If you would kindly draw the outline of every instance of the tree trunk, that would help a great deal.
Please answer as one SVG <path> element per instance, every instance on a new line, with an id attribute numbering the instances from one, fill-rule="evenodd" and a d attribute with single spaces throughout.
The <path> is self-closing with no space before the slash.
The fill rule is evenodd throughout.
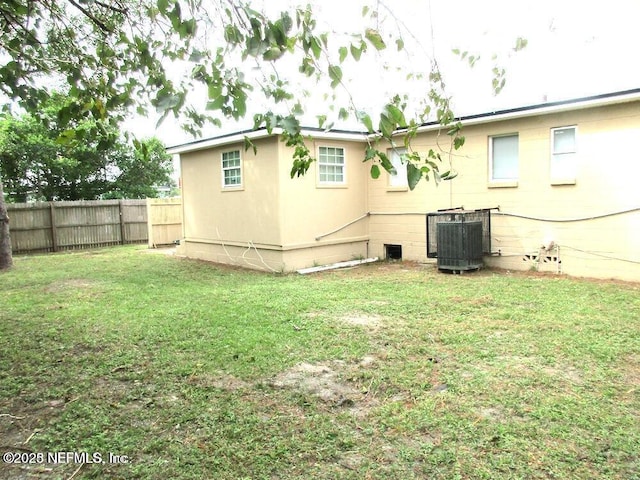
<path id="1" fill-rule="evenodd" d="M 5 270 L 11 268 L 12 264 L 12 250 L 9 227 L 9 219 L 6 208 L 2 184 L 2 180 L 0 178 L 0 270 Z"/>

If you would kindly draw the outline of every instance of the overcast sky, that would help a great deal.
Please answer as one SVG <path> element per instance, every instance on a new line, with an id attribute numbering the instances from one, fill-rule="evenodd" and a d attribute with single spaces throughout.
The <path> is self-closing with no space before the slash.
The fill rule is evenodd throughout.
<path id="1" fill-rule="evenodd" d="M 382 55 L 344 66 L 345 78 L 360 107 L 373 109 L 395 92 L 405 89 L 419 97 L 425 84 L 407 84 L 403 81 L 408 72 L 428 70 L 433 58 L 437 60 L 444 74 L 448 94 L 453 96 L 456 114 L 462 115 L 487 112 L 499 109 L 579 97 L 640 87 L 640 65 L 638 51 L 640 44 L 640 0 L 610 0 L 606 2 L 588 2 L 573 0 L 482 0 L 402 0 L 393 3 L 393 13 L 381 11 L 380 19 L 386 31 L 396 33 L 401 30 L 410 55 L 396 52 L 393 45 Z M 369 2 L 354 0 L 311 0 L 317 13 L 321 27 L 333 34 L 336 50 L 341 36 L 368 25 L 361 17 L 362 5 Z M 170 118 L 154 130 L 156 119 L 133 119 L 127 126 L 140 136 L 156 135 L 167 145 L 175 145 L 190 140 Z M 492 69 L 496 65 L 506 69 L 507 84 L 499 96 L 494 96 L 491 89 Z M 305 102 L 309 114 L 305 121 L 315 127 L 314 115 L 325 113 L 326 101 L 317 97 Z M 211 128 L 202 133 L 205 138 L 240 129 L 251 128 L 251 116 L 239 124 L 227 123 L 222 130 Z M 455 48 L 481 58 L 472 69 L 451 52 Z M 516 53 L 512 50 L 519 36 L 528 40 L 527 48 Z M 290 1 L 281 0 L 268 2 L 269 8 L 285 8 Z"/>

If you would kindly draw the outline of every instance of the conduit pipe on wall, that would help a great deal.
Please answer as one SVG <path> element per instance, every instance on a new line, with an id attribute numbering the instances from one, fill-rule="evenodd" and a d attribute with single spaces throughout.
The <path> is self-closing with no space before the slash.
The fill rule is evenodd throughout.
<path id="1" fill-rule="evenodd" d="M 427 215 L 427 212 L 368 212 L 363 215 L 329 232 L 315 237 L 315 240 L 318 241 L 324 238 L 340 231 L 369 216 L 380 215 L 393 215 L 397 216 L 402 215 L 421 215 L 419 216 Z"/>
<path id="2" fill-rule="evenodd" d="M 491 215 L 512 217 L 541 222 L 558 223 L 567 223 L 585 221 L 593 220 L 626 214 L 640 211 L 640 207 L 636 207 L 634 208 L 592 216 L 579 218 L 559 219 L 542 218 L 499 211 Z"/>

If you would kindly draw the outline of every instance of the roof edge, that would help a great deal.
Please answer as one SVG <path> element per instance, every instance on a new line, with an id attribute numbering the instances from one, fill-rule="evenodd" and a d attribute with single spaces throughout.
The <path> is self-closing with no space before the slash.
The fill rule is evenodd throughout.
<path id="1" fill-rule="evenodd" d="M 462 122 L 464 126 L 514 119 L 529 116 L 547 114 L 580 109 L 597 107 L 640 100 L 640 88 L 633 89 L 571 99 L 537 104 L 457 117 L 456 121 Z M 263 128 L 233 132 L 210 138 L 197 140 L 166 148 L 167 153 L 172 154 L 185 153 L 243 142 L 246 138 L 253 140 L 283 134 L 283 129 L 274 127 L 270 132 Z M 378 133 L 370 134 L 364 131 L 346 130 L 327 130 L 315 127 L 301 127 L 302 134 L 315 138 L 364 142 L 379 135 Z M 418 128 L 418 132 L 437 130 L 444 127 L 438 122 L 434 121 L 421 124 Z M 396 130 L 393 135 L 400 136 L 407 132 L 407 128 Z"/>
<path id="2" fill-rule="evenodd" d="M 597 107 L 640 100 L 640 88 L 627 90 L 577 98 L 537 104 L 500 110 L 478 114 L 474 114 L 458 117 L 454 120 L 461 122 L 464 126 L 512 119 L 536 115 L 547 114 L 580 109 Z M 442 128 L 442 125 L 436 121 L 421 124 L 418 128 L 418 132 L 434 130 Z M 393 134 L 396 135 L 401 135 L 406 132 L 406 129 L 400 129 Z"/>
<path id="3" fill-rule="evenodd" d="M 276 135 L 280 135 L 284 132 L 282 128 L 273 128 L 270 133 L 264 126 L 262 128 L 254 130 L 246 130 L 230 133 L 207 139 L 198 140 L 167 148 L 167 153 L 172 154 L 176 154 L 185 153 L 242 142 L 247 138 L 253 140 L 270 137 Z M 311 136 L 314 138 L 366 142 L 368 138 L 368 134 L 362 131 L 340 130 L 327 130 L 315 127 L 301 127 L 301 132 L 303 136 Z"/>

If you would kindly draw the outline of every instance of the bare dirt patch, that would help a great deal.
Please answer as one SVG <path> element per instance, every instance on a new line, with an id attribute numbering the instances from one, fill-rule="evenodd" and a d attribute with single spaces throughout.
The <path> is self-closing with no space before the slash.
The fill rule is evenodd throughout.
<path id="1" fill-rule="evenodd" d="M 275 377 L 270 383 L 275 387 L 280 388 L 288 388 L 298 390 L 316 397 L 322 401 L 329 404 L 336 404 L 343 403 L 358 396 L 358 392 L 350 385 L 340 380 L 338 372 L 333 368 L 343 362 L 332 362 L 329 364 L 317 364 L 301 363 Z"/>
<path id="2" fill-rule="evenodd" d="M 98 284 L 90 279 L 77 278 L 73 279 L 66 279 L 54 282 L 49 285 L 44 289 L 48 293 L 57 293 L 72 290 L 80 290 L 89 289 L 94 287 Z"/>
<path id="3" fill-rule="evenodd" d="M 378 327 L 382 325 L 383 321 L 383 317 L 377 315 L 361 314 L 356 313 L 353 313 L 342 316 L 337 319 L 343 323 L 351 325 L 367 327 Z"/>
<path id="4" fill-rule="evenodd" d="M 316 398 L 328 406 L 346 408 L 356 416 L 365 416 L 371 407 L 376 403 L 374 398 L 370 397 L 367 391 L 359 389 L 357 385 L 344 378 L 353 378 L 353 372 L 360 368 L 365 368 L 373 363 L 372 357 L 366 357 L 359 362 L 353 365 L 338 360 L 319 364 L 301 363 L 283 372 L 272 379 L 268 383 L 275 388 L 286 389 Z"/>

